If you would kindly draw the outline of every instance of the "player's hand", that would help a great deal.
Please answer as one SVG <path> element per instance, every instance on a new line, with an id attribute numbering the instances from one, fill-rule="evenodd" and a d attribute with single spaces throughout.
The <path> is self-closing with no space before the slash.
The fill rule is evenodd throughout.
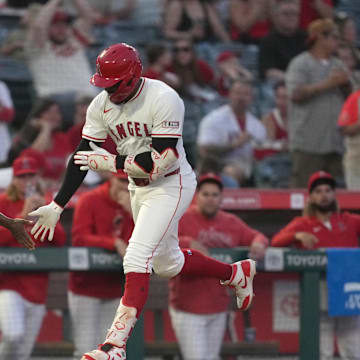
<path id="1" fill-rule="evenodd" d="M 252 242 L 250 247 L 249 250 L 249 257 L 254 260 L 260 260 L 264 258 L 266 249 L 267 246 L 262 242 L 258 241 L 253 241 L 255 242 Z"/>
<path id="2" fill-rule="evenodd" d="M 319 241 L 318 238 L 314 235 L 310 233 L 304 232 L 297 232 L 295 235 L 295 239 L 301 242 L 303 246 L 307 249 L 313 249 L 316 243 Z"/>
<path id="3" fill-rule="evenodd" d="M 94 143 L 90 141 L 90 146 L 93 151 L 78 151 L 74 156 L 74 162 L 76 165 L 80 165 L 80 170 L 85 171 L 90 169 L 96 171 L 106 171 L 115 172 L 117 171 L 116 166 L 116 155 L 111 154 L 106 150 L 98 146 Z"/>
<path id="4" fill-rule="evenodd" d="M 23 245 L 30 250 L 34 250 L 35 248 L 35 244 L 34 242 L 27 232 L 25 228 L 25 226 L 29 225 L 33 225 L 33 221 L 18 218 L 12 220 L 9 226 L 9 230 L 10 230 L 12 234 L 18 242 L 19 243 Z"/>
<path id="5" fill-rule="evenodd" d="M 44 241 L 49 230 L 48 240 L 52 242 L 55 227 L 58 221 L 63 210 L 64 209 L 53 201 L 49 205 L 43 206 L 32 212 L 28 214 L 31 216 L 38 217 L 37 221 L 31 230 L 31 234 L 33 234 L 36 240 L 41 233 L 42 233 L 41 239 L 39 240 Z"/>

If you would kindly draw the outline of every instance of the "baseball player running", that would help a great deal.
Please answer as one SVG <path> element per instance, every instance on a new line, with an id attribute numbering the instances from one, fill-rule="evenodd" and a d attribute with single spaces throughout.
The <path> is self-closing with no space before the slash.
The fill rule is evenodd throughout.
<path id="1" fill-rule="evenodd" d="M 196 179 L 191 167 L 187 161 L 182 142 L 182 132 L 184 116 L 184 103 L 174 90 L 161 81 L 141 78 L 142 66 L 137 50 L 131 46 L 122 43 L 113 45 L 101 52 L 97 59 L 97 70 L 90 80 L 92 84 L 105 89 L 90 104 L 82 134 L 82 139 L 73 157 L 74 161 L 69 162 L 64 180 L 58 194 L 52 202 L 30 214 L 39 217 L 31 231 L 35 238 L 41 237 L 42 242 L 47 236 L 51 240 L 53 236 L 54 228 L 66 204 L 82 182 L 88 170 L 115 172 L 118 169 L 123 169 L 128 175 L 132 210 L 135 226 L 123 262 L 125 277 L 125 291 L 105 340 L 97 349 L 83 355 L 82 360 L 126 360 L 126 342 L 147 299 L 150 273 L 154 270 L 157 274 L 168 277 L 173 277 L 180 274 L 214 277 L 222 281 L 223 285 L 235 287 L 238 307 L 242 310 L 247 310 L 253 299 L 253 278 L 256 272 L 255 262 L 249 259 L 231 264 L 226 264 L 206 256 L 195 250 L 187 249 L 180 249 L 178 242 L 178 222 L 191 202 L 196 186 Z M 116 144 L 118 155 L 111 154 L 100 147 L 109 134 Z"/>

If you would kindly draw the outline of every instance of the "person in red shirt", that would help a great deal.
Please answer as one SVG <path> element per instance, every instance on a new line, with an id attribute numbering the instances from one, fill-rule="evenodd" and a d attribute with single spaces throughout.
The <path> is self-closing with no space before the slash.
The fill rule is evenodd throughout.
<path id="1" fill-rule="evenodd" d="M 354 92 L 346 99 L 339 116 L 337 124 L 344 136 L 345 153 L 343 159 L 345 178 L 347 188 L 353 190 L 360 190 L 360 171 L 359 167 L 360 153 L 360 114 L 359 110 L 360 106 L 360 90 Z"/>
<path id="2" fill-rule="evenodd" d="M 229 294 L 220 283 L 211 278 L 179 275 L 170 280 L 169 308 L 172 324 L 178 340 L 183 358 L 189 360 L 218 359 L 223 337 L 225 332 L 227 311 L 230 300 Z M 179 226 L 179 238 L 181 247 L 195 249 L 209 256 L 209 248 L 230 248 L 238 246 L 250 246 L 250 258 L 259 259 L 263 258 L 269 240 L 261 233 L 249 227 L 235 215 L 220 210 L 223 185 L 220 178 L 212 173 L 202 175 L 199 179 L 196 197 L 196 203 L 187 210 L 180 221 Z"/>
<path id="3" fill-rule="evenodd" d="M 134 226 L 131 213 L 127 174 L 120 170 L 117 174 L 113 174 L 107 182 L 96 188 L 81 195 L 76 204 L 74 215 L 72 233 L 72 246 L 78 246 L 98 247 L 117 252 L 122 257 L 123 257 Z M 122 285 L 125 277 L 119 272 L 70 272 L 68 298 L 74 333 L 75 350 L 73 359 L 79 359 L 89 348 L 96 347 L 106 335 L 107 330 L 113 319 L 113 315 L 120 301 L 122 294 Z"/>
<path id="4" fill-rule="evenodd" d="M 148 66 L 143 72 L 143 76 L 147 78 L 153 79 L 160 80 L 166 83 L 173 88 L 176 89 L 180 86 L 180 80 L 173 72 L 169 71 L 172 63 L 172 54 L 168 47 L 161 43 L 151 43 L 146 49 L 146 54 Z"/>
<path id="5" fill-rule="evenodd" d="M 231 39 L 243 43 L 259 43 L 260 39 L 268 34 L 271 26 L 270 18 L 271 8 L 271 1 L 265 0 L 230 0 L 229 14 L 230 18 L 230 25 Z"/>
<path id="6" fill-rule="evenodd" d="M 283 247 L 292 246 L 301 249 L 315 249 L 331 247 L 344 247 L 357 248 L 359 245 L 358 239 L 360 235 L 360 215 L 344 212 L 340 212 L 336 199 L 335 191 L 336 183 L 332 175 L 323 171 L 313 173 L 308 182 L 309 199 L 303 211 L 303 216 L 295 218 L 284 228 L 272 237 L 272 246 L 279 247 Z M 320 325 L 320 353 L 321 359 L 332 359 L 334 355 L 334 338 L 335 334 L 337 338 L 338 347 L 341 359 L 359 359 L 360 349 L 358 338 L 360 331 L 360 316 L 330 318 L 326 312 L 321 314 Z M 327 291 L 321 293 L 322 303 L 327 296 Z"/>
<path id="7" fill-rule="evenodd" d="M 40 329 L 45 312 L 45 305 L 48 283 L 48 273 L 40 272 L 1 272 L 0 277 L 0 327 L 2 334 L 2 340 L 0 346 L 0 359 L 25 360 L 30 358 L 31 352 Z M 26 219 L 29 213 L 46 203 L 40 184 L 39 167 L 35 159 L 28 157 L 20 157 L 13 162 L 13 179 L 6 191 L 0 195 L 0 211 L 8 217 L 20 217 Z M 37 243 L 37 246 L 64 246 L 66 239 L 66 233 L 59 222 L 54 231 L 54 241 Z M 21 246 L 10 231 L 0 226 L 0 247 L 17 247 Z"/>
<path id="8" fill-rule="evenodd" d="M 42 171 L 42 176 L 49 184 L 56 183 L 63 175 L 67 163 L 67 159 L 71 152 L 71 147 L 67 134 L 61 131 L 62 125 L 62 119 L 59 106 L 55 101 L 47 98 L 39 100 L 35 105 L 29 117 L 20 131 L 15 137 L 7 159 L 10 164 L 18 156 L 23 155 L 33 157 L 37 160 Z"/>
<path id="9" fill-rule="evenodd" d="M 333 18 L 333 0 L 301 0 L 300 3 L 301 8 L 300 21 L 300 28 L 307 29 L 310 23 L 317 19 L 322 18 Z"/>

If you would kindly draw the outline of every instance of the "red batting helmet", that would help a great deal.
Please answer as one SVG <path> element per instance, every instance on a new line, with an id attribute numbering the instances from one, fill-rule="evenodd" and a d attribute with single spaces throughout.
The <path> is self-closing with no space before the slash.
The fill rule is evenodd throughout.
<path id="1" fill-rule="evenodd" d="M 90 82 L 97 87 L 108 88 L 120 83 L 119 87 L 110 96 L 110 100 L 116 103 L 120 102 L 127 98 L 132 93 L 139 81 L 142 71 L 142 64 L 137 50 L 133 47 L 125 43 L 121 43 L 112 45 L 101 52 L 96 61 L 96 73 L 91 78 Z"/>

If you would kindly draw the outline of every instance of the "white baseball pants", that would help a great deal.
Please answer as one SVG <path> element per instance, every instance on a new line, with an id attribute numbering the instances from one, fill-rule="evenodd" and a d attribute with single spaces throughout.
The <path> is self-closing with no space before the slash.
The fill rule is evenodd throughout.
<path id="1" fill-rule="evenodd" d="M 69 290 L 68 295 L 68 301 L 72 323 L 74 344 L 75 343 L 74 360 L 78 360 L 85 353 L 92 349 L 97 347 L 97 345 L 103 342 L 110 324 L 112 323 L 114 315 L 121 299 L 117 298 L 107 300 L 75 294 Z"/>
<path id="2" fill-rule="evenodd" d="M 360 360 L 360 316 L 346 316 L 333 318 L 322 312 L 320 322 L 320 360 L 332 360 L 334 357 L 334 337 L 336 336 L 341 360 Z"/>
<path id="3" fill-rule="evenodd" d="M 178 237 L 178 222 L 191 203 L 196 187 L 196 180 L 193 172 L 185 176 L 178 174 L 167 177 L 147 186 L 134 188 L 130 188 L 131 204 L 135 227 L 130 240 L 124 259 L 124 272 L 151 273 L 153 268 L 158 275 L 168 277 L 172 277 L 178 274 L 182 269 L 184 262 L 184 256 L 179 246 Z"/>
<path id="4" fill-rule="evenodd" d="M 216 360 L 220 359 L 220 352 L 226 328 L 227 314 L 228 313 L 224 312 L 213 314 L 203 315 L 184 312 L 170 307 L 169 311 L 173 328 L 175 332 L 180 348 L 184 360 Z"/>
<path id="5" fill-rule="evenodd" d="M 2 290 L 0 293 L 0 326 L 2 334 L 2 338 L 0 346 L 0 360 L 29 360 L 33 347 L 39 333 L 45 313 L 45 305 L 32 303 L 26 300 L 17 292 L 9 290 Z"/>

